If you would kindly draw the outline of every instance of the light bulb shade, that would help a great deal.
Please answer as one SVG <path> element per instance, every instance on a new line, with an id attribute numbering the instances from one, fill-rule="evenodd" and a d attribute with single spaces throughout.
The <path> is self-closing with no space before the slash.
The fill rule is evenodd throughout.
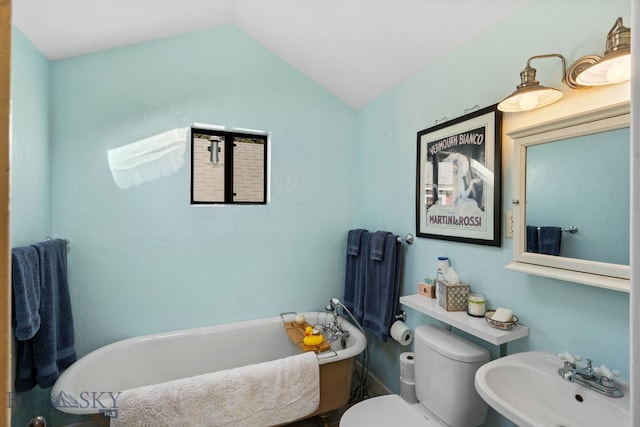
<path id="1" fill-rule="evenodd" d="M 613 26 L 607 35 L 606 50 L 602 58 L 579 74 L 577 76 L 576 80 L 578 84 L 588 86 L 597 86 L 620 83 L 629 80 L 631 75 L 631 59 L 630 54 L 631 32 L 629 28 L 623 25 L 622 18 L 618 18 Z"/>
<path id="2" fill-rule="evenodd" d="M 620 54 L 602 58 L 602 59 L 592 66 L 588 68 L 577 76 L 576 80 L 580 85 L 591 86 L 599 86 L 620 83 L 631 79 L 631 57 L 630 52 L 620 52 Z"/>
<path id="3" fill-rule="evenodd" d="M 497 108 L 501 111 L 506 112 L 518 112 L 531 110 L 549 105 L 560 99 L 564 95 L 561 91 L 553 88 L 549 88 L 544 86 L 537 85 L 519 88 L 509 96 L 499 103 Z"/>

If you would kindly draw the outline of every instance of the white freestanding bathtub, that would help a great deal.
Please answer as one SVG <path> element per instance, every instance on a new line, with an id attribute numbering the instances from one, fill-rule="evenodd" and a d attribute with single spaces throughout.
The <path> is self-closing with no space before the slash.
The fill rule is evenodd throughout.
<path id="1" fill-rule="evenodd" d="M 283 327 L 283 316 L 258 319 L 130 338 L 104 346 L 82 357 L 63 373 L 52 388 L 51 399 L 54 406 L 61 411 L 73 414 L 100 414 L 109 416 L 111 410 L 117 407 L 117 397 L 121 391 L 198 375 L 277 359 L 298 354 L 302 351 L 291 342 Z M 339 316 L 339 322 L 344 330 L 349 331 L 349 337 L 343 350 L 341 340 L 333 341 L 331 350 L 318 354 L 320 366 L 320 404 L 318 410 L 309 416 L 326 413 L 344 406 L 350 397 L 354 358 L 366 348 L 366 337 L 354 326 Z M 307 321 L 314 325 L 323 325 L 333 320 L 332 314 L 324 312 L 309 312 L 304 314 Z"/>

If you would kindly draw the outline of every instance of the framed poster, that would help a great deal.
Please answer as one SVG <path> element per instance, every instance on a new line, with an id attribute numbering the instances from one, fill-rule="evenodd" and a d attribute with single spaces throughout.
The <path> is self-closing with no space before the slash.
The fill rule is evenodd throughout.
<path id="1" fill-rule="evenodd" d="M 473 112 L 458 118 L 418 132 L 417 137 L 416 236 L 494 246 L 501 246 L 501 114 L 496 104 Z"/>

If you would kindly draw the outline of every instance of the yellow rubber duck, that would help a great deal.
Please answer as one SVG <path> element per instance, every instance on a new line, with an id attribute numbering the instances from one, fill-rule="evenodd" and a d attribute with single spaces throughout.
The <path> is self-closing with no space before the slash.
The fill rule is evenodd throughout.
<path id="1" fill-rule="evenodd" d="M 324 340 L 323 336 L 318 331 L 313 329 L 310 325 L 305 328 L 305 336 L 303 339 L 303 343 L 308 346 L 316 346 L 321 344 Z"/>

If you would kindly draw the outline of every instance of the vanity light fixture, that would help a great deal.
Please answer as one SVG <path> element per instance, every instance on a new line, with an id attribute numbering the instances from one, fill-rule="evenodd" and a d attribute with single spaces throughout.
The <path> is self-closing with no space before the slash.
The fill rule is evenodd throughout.
<path id="1" fill-rule="evenodd" d="M 631 68 L 631 57 L 630 50 L 631 30 L 623 25 L 621 16 L 619 17 L 607 35 L 606 50 L 602 57 L 598 57 L 598 61 L 577 76 L 577 82 L 582 85 L 591 86 L 596 86 L 620 83 L 625 81 L 630 80 Z"/>
<path id="2" fill-rule="evenodd" d="M 576 89 L 582 87 L 572 78 L 567 76 L 565 57 L 559 54 L 546 54 L 544 55 L 537 55 L 528 59 L 525 69 L 520 74 L 521 82 L 517 87 L 516 91 L 499 103 L 497 108 L 501 111 L 506 112 L 515 112 L 526 111 L 546 106 L 560 99 L 563 95 L 560 90 L 540 85 L 540 82 L 536 80 L 536 69 L 531 67 L 531 61 L 535 59 L 540 59 L 557 57 L 561 60 L 563 73 L 562 77 L 562 81 L 570 87 Z"/>
<path id="3" fill-rule="evenodd" d="M 556 57 L 561 59 L 563 71 L 562 82 L 572 89 L 581 89 L 596 86 L 620 83 L 630 79 L 630 29 L 622 25 L 622 18 L 618 18 L 607 36 L 607 48 L 602 57 L 595 55 L 587 55 L 580 58 L 567 68 L 565 58 L 559 54 L 536 55 L 528 59 L 525 69 L 520 73 L 521 83 L 514 92 L 497 105 L 498 110 L 505 112 L 517 112 L 526 111 L 546 106 L 560 99 L 563 95 L 560 90 L 543 86 L 535 79 L 536 70 L 530 66 L 531 60 Z"/>

